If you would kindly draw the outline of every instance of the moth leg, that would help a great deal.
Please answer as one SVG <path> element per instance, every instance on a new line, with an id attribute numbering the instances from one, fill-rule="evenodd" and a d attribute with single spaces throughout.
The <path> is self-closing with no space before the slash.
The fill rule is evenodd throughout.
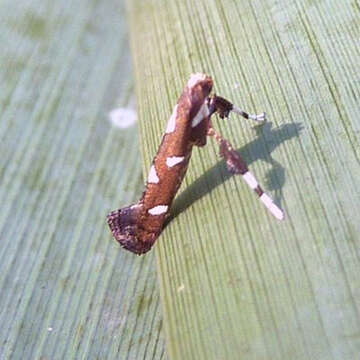
<path id="1" fill-rule="evenodd" d="M 210 102 L 210 109 L 214 112 L 218 112 L 220 118 L 228 117 L 228 116 L 231 110 L 232 111 L 237 114 L 247 119 L 249 119 L 253 120 L 257 122 L 262 122 L 266 120 L 266 114 L 267 113 L 263 112 L 259 114 L 250 114 L 246 112 L 238 107 L 234 105 L 229 101 L 223 98 L 216 95 L 216 94 L 211 97 Z"/>
<path id="2" fill-rule="evenodd" d="M 267 113 L 263 112 L 259 114 L 251 114 L 247 113 L 239 108 L 233 105 L 232 111 L 244 117 L 244 118 L 253 120 L 257 122 L 264 122 L 266 119 L 266 114 Z"/>
<path id="3" fill-rule="evenodd" d="M 274 216 L 281 221 L 284 217 L 284 212 L 274 203 L 270 196 L 265 193 L 253 175 L 249 170 L 247 165 L 243 158 L 233 148 L 229 142 L 216 132 L 214 128 L 210 126 L 208 132 L 208 136 L 213 136 L 218 143 L 220 147 L 220 156 L 224 158 L 226 162 L 227 169 L 234 174 L 240 174 L 249 187 L 257 194 L 262 202 L 272 214 Z"/>

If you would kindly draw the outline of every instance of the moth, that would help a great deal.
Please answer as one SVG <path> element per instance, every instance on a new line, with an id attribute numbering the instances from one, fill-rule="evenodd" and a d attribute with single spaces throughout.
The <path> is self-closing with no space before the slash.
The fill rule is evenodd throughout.
<path id="1" fill-rule="evenodd" d="M 140 200 L 136 204 L 113 211 L 107 215 L 107 222 L 115 239 L 126 249 L 136 254 L 143 254 L 150 250 L 163 229 L 164 223 L 170 212 L 171 205 L 185 175 L 191 155 L 193 146 L 206 146 L 207 137 L 213 137 L 219 145 L 221 157 L 225 159 L 227 169 L 234 174 L 240 174 L 250 188 L 254 190 L 262 202 L 275 217 L 281 221 L 284 217 L 284 213 L 262 189 L 242 158 L 233 148 L 229 142 L 216 132 L 212 125 L 211 116 L 217 113 L 221 119 L 228 117 L 230 112 L 236 113 L 247 119 L 251 119 L 258 122 L 265 121 L 265 112 L 258 115 L 248 113 L 235 106 L 229 101 L 215 94 L 210 95 L 214 83 L 210 76 L 200 73 L 196 73 L 191 75 L 170 117 L 158 151 L 152 163 L 148 176 L 145 189 Z"/>

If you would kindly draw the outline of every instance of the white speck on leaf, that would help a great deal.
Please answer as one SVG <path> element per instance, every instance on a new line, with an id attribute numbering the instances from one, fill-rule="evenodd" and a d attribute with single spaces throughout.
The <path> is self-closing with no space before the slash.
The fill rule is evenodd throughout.
<path id="1" fill-rule="evenodd" d="M 123 129 L 133 126 L 136 123 L 137 117 L 136 111 L 130 108 L 116 108 L 109 112 L 109 119 L 112 124 L 116 127 Z"/>

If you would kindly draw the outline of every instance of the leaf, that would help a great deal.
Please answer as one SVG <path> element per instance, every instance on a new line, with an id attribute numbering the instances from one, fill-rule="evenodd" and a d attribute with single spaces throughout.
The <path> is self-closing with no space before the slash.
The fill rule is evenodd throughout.
<path id="1" fill-rule="evenodd" d="M 271 216 L 239 177 L 229 174 L 213 142 L 203 149 L 195 149 L 185 181 L 175 202 L 171 221 L 158 241 L 156 247 L 168 351 L 171 359 L 355 359 L 360 350 L 360 299 L 359 186 L 359 84 L 356 69 L 360 59 L 358 49 L 359 28 L 358 7 L 349 1 L 337 2 L 291 1 L 184 1 L 136 0 L 129 3 L 133 53 L 140 122 L 140 138 L 146 171 L 150 165 L 173 107 L 191 72 L 206 72 L 214 78 L 216 92 L 252 113 L 267 112 L 269 121 L 261 127 L 232 115 L 229 120 L 217 120 L 214 125 L 240 152 L 261 184 L 286 211 L 286 220 L 279 222 Z"/>
<path id="2" fill-rule="evenodd" d="M 127 112 L 127 120 L 134 114 L 132 73 L 123 3 L 116 1 L 104 2 L 82 1 L 71 2 L 33 1 L 22 4 L 5 0 L 0 6 L 2 51 L 0 55 L 0 99 L 1 103 L 0 126 L 0 236 L 1 240 L 0 257 L 0 359 L 113 359 L 138 358 L 159 359 L 164 357 L 162 326 L 153 255 L 141 258 L 123 251 L 112 238 L 106 222 L 106 214 L 115 208 L 131 202 L 140 196 L 143 185 L 137 137 L 137 126 L 127 122 L 120 117 Z M 110 114 L 116 120 L 117 128 L 109 119 Z"/>

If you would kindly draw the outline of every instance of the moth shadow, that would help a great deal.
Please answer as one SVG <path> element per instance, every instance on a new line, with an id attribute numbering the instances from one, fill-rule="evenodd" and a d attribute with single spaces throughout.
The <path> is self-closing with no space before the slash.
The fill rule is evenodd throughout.
<path id="1" fill-rule="evenodd" d="M 235 150 L 244 158 L 248 165 L 260 159 L 273 167 L 267 172 L 265 182 L 263 185 L 264 190 L 272 194 L 275 202 L 280 206 L 283 195 L 282 190 L 285 183 L 285 169 L 279 162 L 272 158 L 271 153 L 281 144 L 295 137 L 298 137 L 303 127 L 301 123 L 285 124 L 273 129 L 271 121 L 260 125 L 254 126 L 253 129 L 256 133 L 257 137 L 253 141 Z M 224 160 L 222 160 L 207 171 L 189 186 L 176 198 L 169 217 L 165 225 L 198 200 L 226 181 L 234 175 L 228 171 Z"/>

